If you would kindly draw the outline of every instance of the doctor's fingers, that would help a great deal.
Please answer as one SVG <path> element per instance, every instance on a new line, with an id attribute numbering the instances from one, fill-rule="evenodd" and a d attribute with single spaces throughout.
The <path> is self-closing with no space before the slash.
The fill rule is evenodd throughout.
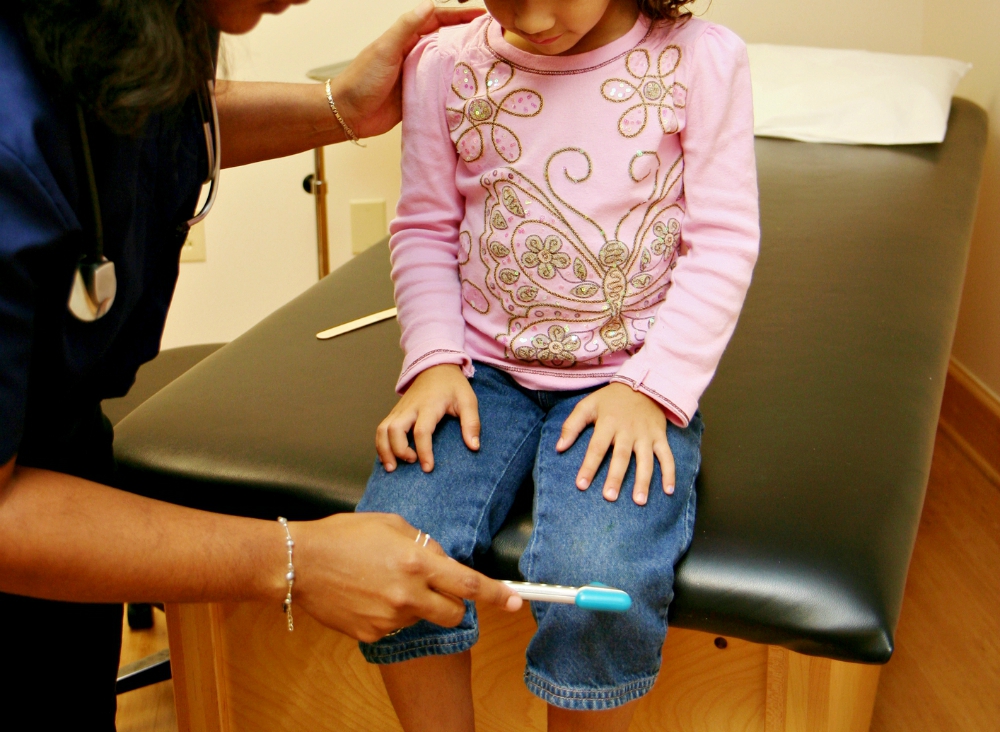
<path id="1" fill-rule="evenodd" d="M 467 23 L 486 12 L 481 8 L 437 8 L 430 0 L 426 0 L 414 9 L 402 15 L 384 35 L 383 39 L 398 49 L 401 58 L 406 56 L 419 40 L 421 36 L 429 34 L 444 26 Z"/>
<path id="2" fill-rule="evenodd" d="M 491 579 L 449 557 L 434 557 L 430 567 L 432 571 L 428 578 L 429 585 L 437 592 L 453 597 L 491 604 L 509 611 L 517 611 L 522 605 L 522 599 L 504 583 Z"/>

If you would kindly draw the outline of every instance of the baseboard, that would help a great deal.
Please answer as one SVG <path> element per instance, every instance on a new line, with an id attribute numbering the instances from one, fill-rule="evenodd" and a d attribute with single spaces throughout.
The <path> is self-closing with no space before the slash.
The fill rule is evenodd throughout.
<path id="1" fill-rule="evenodd" d="M 1000 486 L 1000 400 L 959 362 L 952 358 L 949 365 L 940 417 L 940 427 L 992 482 Z"/>

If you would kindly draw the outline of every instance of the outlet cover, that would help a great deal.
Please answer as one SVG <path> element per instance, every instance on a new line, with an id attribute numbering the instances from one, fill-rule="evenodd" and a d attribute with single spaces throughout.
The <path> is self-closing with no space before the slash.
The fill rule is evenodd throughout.
<path id="1" fill-rule="evenodd" d="M 190 229 L 187 239 L 182 247 L 180 259 L 181 262 L 202 262 L 206 261 L 206 243 L 204 222 L 200 222 Z"/>
<path id="2" fill-rule="evenodd" d="M 350 200 L 350 209 L 352 253 L 359 254 L 385 237 L 387 233 L 386 216 L 386 204 L 384 199 Z"/>

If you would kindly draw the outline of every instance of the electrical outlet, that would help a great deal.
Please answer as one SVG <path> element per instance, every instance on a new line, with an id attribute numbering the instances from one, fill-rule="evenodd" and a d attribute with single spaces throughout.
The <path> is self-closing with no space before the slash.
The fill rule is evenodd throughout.
<path id="1" fill-rule="evenodd" d="M 352 254 L 359 254 L 385 237 L 387 233 L 386 216 L 386 204 L 384 199 L 350 200 L 350 210 L 352 249 Z"/>
<path id="2" fill-rule="evenodd" d="M 191 227 L 187 239 L 182 247 L 180 258 L 180 262 L 202 262 L 206 261 L 206 243 L 204 222 L 201 222 Z"/>

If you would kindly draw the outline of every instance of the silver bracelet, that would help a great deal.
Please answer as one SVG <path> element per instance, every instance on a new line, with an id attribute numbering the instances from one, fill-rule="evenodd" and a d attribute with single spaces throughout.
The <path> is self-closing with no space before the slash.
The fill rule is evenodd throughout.
<path id="1" fill-rule="evenodd" d="M 325 83 L 325 91 L 329 107 L 343 129 L 348 138 L 356 145 L 360 147 L 367 147 L 360 142 L 358 137 L 350 126 L 346 122 L 337 108 L 332 95 L 331 86 L 331 79 L 327 79 Z"/>
<path id="2" fill-rule="evenodd" d="M 294 543 L 289 528 L 287 519 L 283 517 L 278 517 L 279 524 L 284 528 L 286 535 L 286 545 L 288 558 L 287 569 L 285 576 L 287 583 L 287 593 L 283 605 L 283 609 L 286 614 L 287 620 L 287 625 L 289 632 L 293 631 L 294 627 L 292 611 L 292 591 L 295 578 L 295 574 L 293 562 L 293 551 Z"/>

